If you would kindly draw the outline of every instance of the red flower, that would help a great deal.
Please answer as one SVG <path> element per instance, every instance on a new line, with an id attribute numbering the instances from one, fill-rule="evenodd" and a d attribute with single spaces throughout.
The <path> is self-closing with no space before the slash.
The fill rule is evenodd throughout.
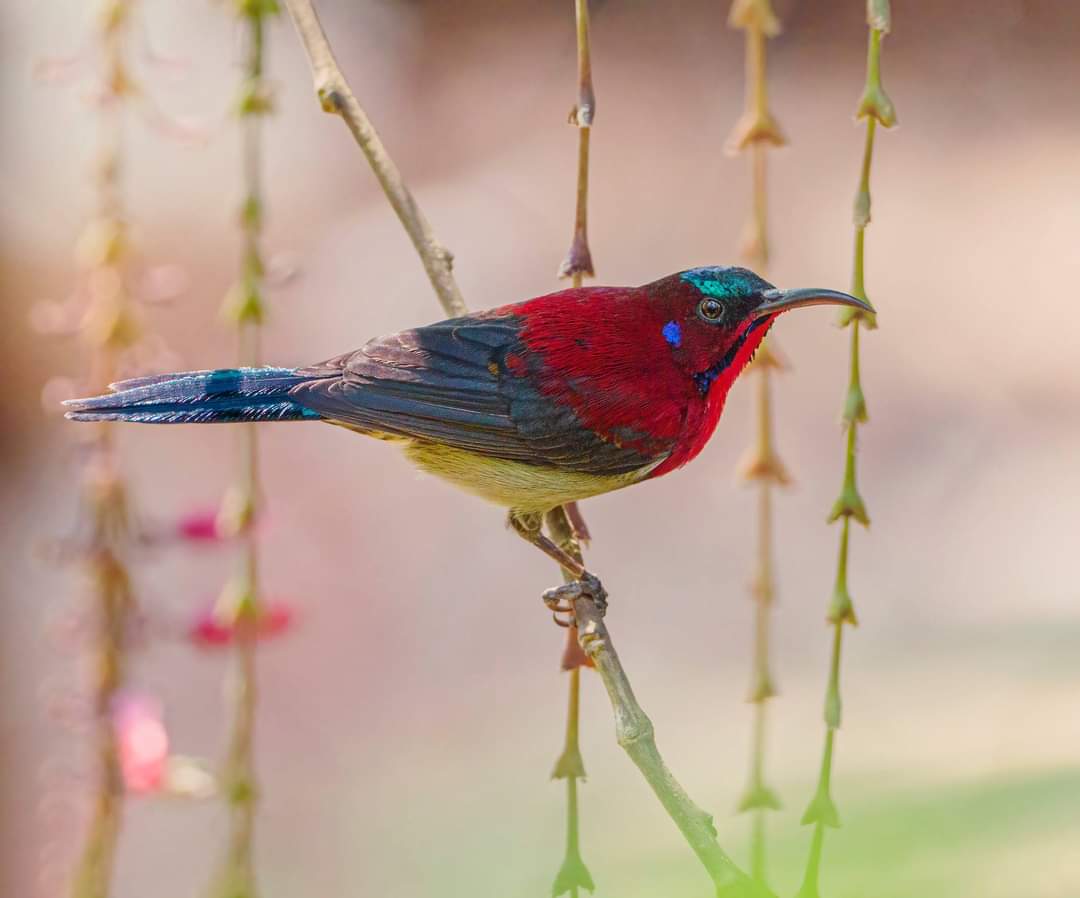
<path id="1" fill-rule="evenodd" d="M 235 640 L 239 624 L 235 614 L 221 610 L 221 602 L 215 602 L 199 613 L 189 631 L 189 637 L 197 645 L 204 648 L 212 648 L 231 644 Z M 274 637 L 288 630 L 293 622 L 293 611 L 288 603 L 278 600 L 270 600 L 260 603 L 255 624 L 256 637 L 259 641 Z"/>
<path id="2" fill-rule="evenodd" d="M 192 542 L 221 542 L 233 539 L 245 533 L 255 524 L 255 504 L 246 491 L 234 487 L 227 490 L 218 508 L 203 508 L 195 510 L 180 518 L 176 525 L 176 534 L 179 538 Z"/>
<path id="3" fill-rule="evenodd" d="M 215 542 L 223 538 L 218 525 L 218 513 L 216 509 L 194 511 L 184 516 L 177 522 L 176 529 L 177 535 L 182 539 L 193 542 Z"/>

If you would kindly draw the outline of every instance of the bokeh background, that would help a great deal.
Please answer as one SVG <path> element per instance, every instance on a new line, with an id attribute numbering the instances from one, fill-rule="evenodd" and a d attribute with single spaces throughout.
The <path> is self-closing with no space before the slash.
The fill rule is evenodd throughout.
<path id="1" fill-rule="evenodd" d="M 874 527 L 854 536 L 851 584 L 861 622 L 844 646 L 844 713 L 833 786 L 846 826 L 826 840 L 826 896 L 1074 898 L 1080 894 L 1080 573 L 1078 550 L 1080 135 L 1080 8 L 1056 2 L 898 3 L 883 70 L 902 125 L 878 137 L 867 280 L 882 326 L 864 339 L 864 381 L 872 418 L 861 439 L 861 479 Z M 566 679 L 558 670 L 561 639 L 537 600 L 553 568 L 503 530 L 502 513 L 413 472 L 393 449 L 328 427 L 265 427 L 267 584 L 300 607 L 297 629 L 261 654 L 259 866 L 265 895 L 545 896 L 562 854 L 564 790 L 547 777 L 562 740 Z M 72 576 L 33 561 L 32 544 L 67 527 L 74 514 L 76 465 L 69 425 L 42 411 L 41 387 L 52 376 L 81 370 L 78 348 L 38 338 L 26 323 L 33 302 L 66 296 L 76 278 L 71 248 L 91 210 L 92 113 L 77 90 L 35 86 L 33 61 L 84 46 L 89 4 L 9 0 L 0 8 L 2 473 L 0 684 L 0 894 L 39 895 L 38 869 L 62 862 L 78 840 L 78 786 L 56 772 L 83 761 L 78 735 L 49 720 L 47 697 L 79 688 L 78 664 L 46 639 L 51 619 L 76 601 Z M 575 95 L 572 5 L 568 2 L 322 2 L 318 6 L 346 71 L 442 239 L 454 250 L 464 295 L 477 309 L 547 292 L 570 236 L 576 135 L 564 122 Z M 746 773 L 753 493 L 735 485 L 732 470 L 749 438 L 749 390 L 736 387 L 716 438 L 696 464 L 666 479 L 586 503 L 596 540 L 588 555 L 614 596 L 611 621 L 621 654 L 671 765 L 695 799 L 715 813 L 722 843 L 745 861 L 747 820 L 732 813 Z M 731 262 L 747 203 L 747 163 L 720 150 L 742 104 L 742 36 L 725 28 L 726 3 L 608 0 L 593 11 L 594 72 L 598 95 L 590 232 L 600 283 L 639 283 L 691 265 Z M 342 125 L 319 111 L 292 27 L 283 19 L 270 36 L 280 113 L 268 122 L 269 248 L 300 271 L 274 293 L 266 357 L 278 364 L 304 364 L 357 346 L 371 336 L 441 317 L 416 257 Z M 126 191 L 146 264 L 180 264 L 191 282 L 185 297 L 150 318 L 187 368 L 232 361 L 232 341 L 215 314 L 237 264 L 238 138 L 227 113 L 237 72 L 232 20 L 218 4 L 145 2 L 145 32 L 158 52 L 188 61 L 182 71 L 140 64 L 145 85 L 163 111 L 200 121 L 209 138 L 191 146 L 133 126 Z M 776 618 L 779 685 L 768 762 L 786 808 L 769 819 L 778 892 L 793 893 L 810 833 L 797 825 L 819 764 L 828 635 L 822 619 L 831 588 L 837 533 L 822 522 L 839 482 L 847 342 L 826 310 L 786 318 L 775 334 L 793 368 L 777 386 L 779 447 L 798 481 L 777 504 L 781 601 Z M 786 30 L 770 47 L 773 104 L 792 145 L 772 155 L 773 280 L 782 285 L 847 286 L 851 252 L 850 208 L 863 138 L 851 119 L 866 63 L 863 3 L 777 1 Z M 585 676 L 582 846 L 602 896 L 706 896 L 710 884 L 613 738 L 608 703 L 596 678 Z M 133 802 L 122 842 L 116 895 L 178 896 L 200 889 L 225 828 L 215 804 Z M 230 474 L 234 434 L 223 428 L 125 429 L 122 449 L 144 513 L 161 521 L 216 501 Z M 222 659 L 160 635 L 137 659 L 137 682 L 163 696 L 176 749 L 217 758 L 223 746 Z M 213 596 L 229 567 L 228 553 L 182 551 L 158 554 L 137 569 L 139 596 L 163 633 Z"/>

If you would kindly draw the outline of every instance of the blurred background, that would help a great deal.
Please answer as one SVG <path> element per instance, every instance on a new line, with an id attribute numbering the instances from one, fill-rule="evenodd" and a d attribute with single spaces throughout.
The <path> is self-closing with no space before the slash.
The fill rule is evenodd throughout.
<path id="1" fill-rule="evenodd" d="M 825 896 L 1073 898 L 1080 894 L 1080 645 L 1078 284 L 1080 8 L 1053 2 L 897 3 L 882 70 L 902 124 L 879 135 L 873 175 L 874 221 L 867 234 L 867 284 L 881 327 L 864 338 L 863 380 L 872 419 L 861 435 L 860 478 L 874 526 L 854 533 L 850 579 L 861 625 L 846 638 L 834 791 L 845 825 L 826 839 Z M 562 854 L 564 794 L 547 776 L 562 743 L 566 682 L 558 667 L 562 638 L 537 600 L 554 575 L 550 563 L 505 532 L 502 512 L 415 473 L 395 450 L 330 427 L 264 427 L 266 588 L 298 607 L 295 630 L 262 651 L 258 763 L 265 790 L 257 842 L 265 895 L 545 896 Z M 84 48 L 92 9 L 71 0 L 8 0 L 0 9 L 2 455 L 0 551 L 0 894 L 40 895 L 39 869 L 63 864 L 79 842 L 79 783 L 56 771 L 87 768 L 80 735 L 50 720 L 47 696 L 80 689 L 77 656 L 49 643 L 50 621 L 77 602 L 77 577 L 33 560 L 33 545 L 68 528 L 77 502 L 72 426 L 42 410 L 42 385 L 83 368 L 77 346 L 39 338 L 26 323 L 34 302 L 66 297 L 77 277 L 72 248 L 93 207 L 89 175 L 96 130 L 84 89 L 34 85 L 34 61 Z M 564 123 L 576 91 L 572 3 L 321 1 L 318 7 L 343 67 L 444 243 L 471 307 L 493 306 L 549 291 L 571 233 L 577 134 Z M 733 810 L 747 773 L 754 492 L 736 485 L 732 471 L 750 436 L 750 392 L 742 384 L 702 459 L 669 478 L 585 503 L 595 540 L 588 557 L 614 596 L 610 620 L 619 650 L 670 764 L 694 798 L 715 814 L 722 844 L 745 863 L 748 823 Z M 748 203 L 748 160 L 726 158 L 721 145 L 742 107 L 743 36 L 726 28 L 727 3 L 613 0 L 595 5 L 592 29 L 596 94 L 590 234 L 599 283 L 639 283 L 694 265 L 731 262 Z M 319 111 L 293 27 L 282 17 L 269 35 L 279 112 L 267 122 L 268 251 L 300 272 L 273 293 L 265 357 L 274 364 L 306 364 L 442 316 L 411 247 L 342 124 Z M 163 112 L 200 123 L 208 139 L 191 145 L 139 124 L 131 129 L 126 191 L 143 262 L 182 266 L 190 283 L 184 298 L 149 317 L 184 368 L 231 364 L 234 342 L 216 314 L 237 267 L 238 133 L 228 113 L 238 72 L 233 20 L 219 4 L 145 2 L 141 13 L 154 51 L 187 63 L 180 69 L 140 62 L 141 82 Z M 829 635 L 824 623 L 839 533 L 822 522 L 840 481 L 847 340 L 826 310 L 785 318 L 775 336 L 792 369 L 777 382 L 778 444 L 797 481 L 778 501 L 777 681 L 768 764 L 785 806 L 769 820 L 778 893 L 795 891 L 810 832 L 797 824 L 818 770 Z M 783 286 L 848 286 L 851 261 L 851 204 L 863 141 L 852 115 L 864 78 L 866 35 L 863 3 L 775 1 L 785 32 L 769 44 L 773 107 L 792 144 L 771 156 L 772 280 Z M 613 737 L 609 706 L 598 679 L 584 675 L 582 849 L 603 896 L 708 896 L 711 885 Z M 116 896 L 187 896 L 201 889 L 226 827 L 220 805 L 147 800 L 130 804 L 118 862 Z M 235 434 L 226 428 L 125 428 L 121 448 L 142 514 L 161 521 L 216 503 L 231 475 Z M 136 659 L 135 681 L 161 696 L 176 751 L 220 758 L 225 733 L 221 689 L 226 660 L 159 634 Z M 212 599 L 231 564 L 229 551 L 159 552 L 135 569 L 139 601 L 161 634 Z"/>

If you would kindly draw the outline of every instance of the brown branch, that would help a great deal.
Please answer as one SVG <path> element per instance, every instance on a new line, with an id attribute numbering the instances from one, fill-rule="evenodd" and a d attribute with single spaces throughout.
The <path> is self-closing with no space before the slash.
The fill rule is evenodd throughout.
<path id="1" fill-rule="evenodd" d="M 716 886 L 718 898 L 764 898 L 768 893 L 758 889 L 719 847 L 711 817 L 695 805 L 668 769 L 657 748 L 651 722 L 638 703 L 600 615 L 589 599 L 579 599 L 575 604 L 580 644 L 595 666 L 607 690 L 614 713 L 617 739 L 639 769 L 706 869 Z M 309 57 L 317 94 L 324 109 L 341 116 L 364 153 L 386 195 L 412 239 L 444 308 L 451 315 L 462 315 L 467 310 L 452 273 L 449 253 L 438 241 L 341 72 L 310 0 L 286 0 L 286 6 Z"/>
<path id="2" fill-rule="evenodd" d="M 576 23 L 578 55 L 578 99 L 569 116 L 569 123 L 579 128 L 579 143 L 575 216 L 572 242 L 558 273 L 560 278 L 572 278 L 573 287 L 580 287 L 584 276 L 595 276 L 587 234 L 587 223 L 590 135 L 596 107 L 596 102 L 592 79 L 588 0 L 575 0 Z"/>
<path id="3" fill-rule="evenodd" d="M 438 241 L 366 113 L 352 92 L 335 58 L 317 15 L 310 0 L 286 0 L 286 5 L 309 58 L 315 89 L 324 111 L 338 115 L 343 119 L 368 161 L 385 194 L 413 243 L 434 289 L 447 315 L 453 317 L 467 314 L 467 307 L 452 272 L 453 254 Z"/>

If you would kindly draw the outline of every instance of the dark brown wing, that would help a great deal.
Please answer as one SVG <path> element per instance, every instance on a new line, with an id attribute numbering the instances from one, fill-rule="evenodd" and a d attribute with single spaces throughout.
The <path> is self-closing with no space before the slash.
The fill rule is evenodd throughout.
<path id="1" fill-rule="evenodd" d="M 654 463 L 664 456 L 648 456 L 605 440 L 581 424 L 574 411 L 538 393 L 528 376 L 529 352 L 520 339 L 521 319 L 513 315 L 463 317 L 375 339 L 360 350 L 296 372 L 309 379 L 290 390 L 291 399 L 329 419 L 365 430 L 425 440 L 494 457 L 600 475 L 629 473 Z M 512 374 L 505 365 L 508 354 L 523 360 Z"/>

